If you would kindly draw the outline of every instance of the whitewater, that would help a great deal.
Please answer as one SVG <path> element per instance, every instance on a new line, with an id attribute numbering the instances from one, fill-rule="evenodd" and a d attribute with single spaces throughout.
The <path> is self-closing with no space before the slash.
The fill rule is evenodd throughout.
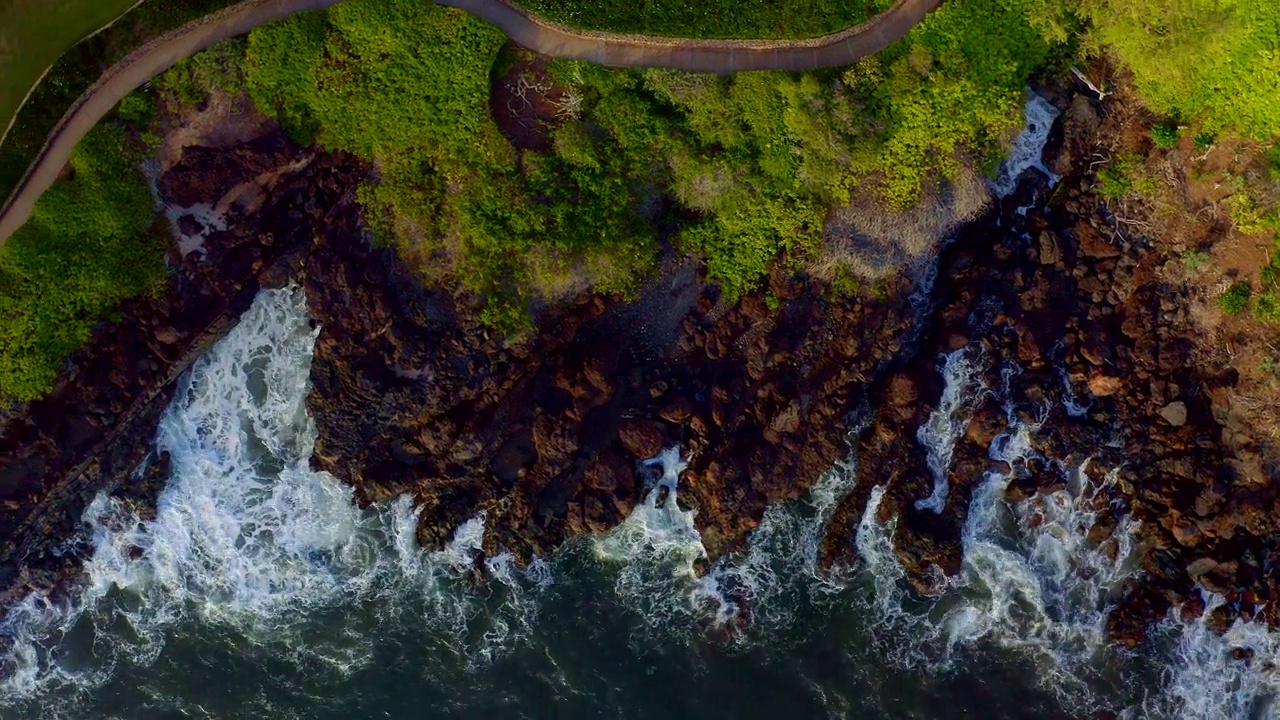
<path id="1" fill-rule="evenodd" d="M 199 717 L 318 716 L 378 708 L 395 716 L 421 705 L 446 713 L 514 710 L 541 717 L 541 701 L 586 712 L 627 689 L 638 693 L 656 682 L 706 696 L 678 707 L 728 708 L 741 701 L 748 716 L 771 702 L 730 679 L 743 672 L 828 716 L 892 717 L 902 710 L 893 681 L 914 686 L 918 713 L 936 707 L 1006 708 L 1011 696 L 970 697 L 956 687 L 964 678 L 999 672 L 1042 713 L 1072 716 L 1107 710 L 1127 718 L 1274 718 L 1280 636 L 1260 626 L 1240 622 L 1221 637 L 1195 619 L 1172 618 L 1154 630 L 1154 651 L 1143 656 L 1119 651 L 1105 643 L 1105 610 L 1136 571 L 1131 522 L 1125 519 L 1100 543 L 1090 534 L 1109 502 L 1116 470 L 1063 465 L 1035 450 L 1037 424 L 1023 421 L 1009 398 L 1017 367 L 1003 368 L 1003 387 L 987 388 L 979 381 L 986 359 L 955 354 L 939 359 L 946 389 L 938 407 L 943 419 L 919 434 L 935 477 L 946 477 L 953 445 L 979 392 L 1005 397 L 1011 428 L 992 442 L 989 456 L 1008 471 L 987 473 L 970 502 L 961 571 L 927 599 L 911 592 L 892 550 L 894 520 L 879 517 L 885 489 L 846 460 L 825 475 L 805 501 L 770 507 L 745 549 L 698 571 L 706 559 L 693 512 L 679 503 L 684 457 L 672 447 L 640 468 L 651 478 L 647 496 L 621 526 L 521 568 L 509 554 L 482 556 L 483 515 L 462 524 L 446 548 L 422 550 L 415 539 L 419 515 L 407 496 L 361 511 L 346 484 L 309 466 L 317 431 L 305 410 L 315 333 L 299 288 L 263 291 L 235 329 L 192 368 L 156 431 L 156 451 L 170 453 L 171 475 L 153 518 L 145 519 L 109 496 L 98 497 L 83 518 L 95 551 L 85 560 L 84 587 L 64 604 L 33 595 L 11 608 L 2 630 L 6 640 L 0 710 L 12 717 L 146 716 L 177 712 Z M 857 564 L 824 572 L 817 564 L 825 526 L 838 502 L 860 482 L 873 486 L 856 538 Z M 1062 489 L 1010 504 L 1004 490 L 1033 457 L 1062 474 Z M 654 717 L 673 707 L 647 695 L 621 717 Z M 416 689 L 402 705 L 377 677 Z M 199 669 L 228 677 L 232 692 L 199 678 Z"/>
<path id="2" fill-rule="evenodd" d="M 646 492 L 629 517 L 610 532 L 574 540 L 553 555 L 521 566 L 510 553 L 483 554 L 486 518 L 482 513 L 459 526 L 445 548 L 423 549 L 416 540 L 420 513 L 407 495 L 361 510 L 349 486 L 309 465 L 318 431 L 305 411 L 315 339 L 301 288 L 262 291 L 235 328 L 190 369 L 155 431 L 155 453 L 168 453 L 170 475 L 153 518 L 106 494 L 95 499 L 82 520 L 91 547 L 79 589 L 59 602 L 34 593 L 10 608 L 0 629 L 0 717 L 602 717 L 948 717 L 965 713 L 990 717 L 1280 718 L 1280 632 L 1241 621 L 1219 636 L 1200 619 L 1176 613 L 1151 631 L 1151 646 L 1139 653 L 1106 643 L 1106 613 L 1140 572 L 1135 520 L 1114 514 L 1118 468 L 1047 457 L 1036 448 L 1051 408 L 1015 406 L 1019 368 L 968 346 L 936 358 L 942 389 L 916 439 L 928 468 L 931 493 L 914 501 L 920 511 L 954 512 L 952 455 L 976 407 L 993 397 L 1003 402 L 1009 428 L 990 443 L 988 470 L 968 501 L 960 572 L 937 576 L 929 597 L 913 592 L 894 550 L 896 520 L 883 506 L 888 486 L 860 474 L 853 455 L 830 469 L 803 500 L 769 507 L 742 550 L 708 564 L 694 509 L 680 505 L 687 459 L 676 446 L 639 465 Z M 1028 168 L 1056 178 L 1039 162 L 1056 110 L 1030 94 L 1023 129 L 991 189 L 1007 197 Z M 827 525 L 842 500 L 859 487 L 869 498 L 852 542 L 858 560 L 847 566 L 819 566 Z M 1059 475 L 1058 489 L 1010 502 L 1005 491 L 1033 465 Z M 1062 374 L 1065 415 L 1081 418 L 1089 409 Z M 936 266 L 922 267 L 917 300 L 925 313 Z M 873 419 L 864 416 L 848 429 L 852 448 Z M 1205 592 L 1209 609 L 1224 600 Z"/>

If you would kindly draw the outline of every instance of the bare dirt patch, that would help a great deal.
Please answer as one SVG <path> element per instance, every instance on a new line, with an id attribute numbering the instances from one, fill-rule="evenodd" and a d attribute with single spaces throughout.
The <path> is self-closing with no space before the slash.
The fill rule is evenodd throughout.
<path id="1" fill-rule="evenodd" d="M 491 112 L 500 129 L 516 148 L 522 151 L 546 152 L 553 148 L 553 129 L 562 121 L 576 117 L 581 99 L 574 96 L 567 88 L 557 85 L 547 69 L 548 58 L 512 45 L 516 58 L 509 69 L 494 79 L 490 97 Z"/>

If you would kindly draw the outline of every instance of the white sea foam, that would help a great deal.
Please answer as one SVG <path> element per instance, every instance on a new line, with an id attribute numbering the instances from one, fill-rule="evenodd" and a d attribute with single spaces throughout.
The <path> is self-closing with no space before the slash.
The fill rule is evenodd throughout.
<path id="1" fill-rule="evenodd" d="M 1112 594 L 1133 571 L 1131 534 L 1135 524 L 1124 518 L 1108 539 L 1095 544 L 1089 536 L 1103 512 L 1108 512 L 1115 471 L 1096 484 L 1090 477 L 1087 464 L 1070 468 L 1053 465 L 1063 477 L 1063 489 L 1035 495 L 1012 506 L 1004 499 L 1009 485 L 1033 458 L 1042 463 L 1032 445 L 1038 426 L 1021 423 L 1007 401 L 1010 429 L 994 439 L 988 455 L 1005 469 L 988 471 L 972 497 L 962 536 L 963 561 L 959 574 L 936 584 L 941 594 L 935 598 L 918 598 L 906 590 L 903 573 L 891 549 L 895 522 L 877 519 L 884 488 L 874 489 L 858 533 L 858 550 L 874 588 L 882 635 L 894 639 L 888 655 L 902 664 L 947 667 L 958 652 L 980 645 L 1007 648 L 1035 662 L 1048 687 L 1079 698 L 1081 677 L 1096 675 L 1106 649 L 1105 618 Z M 948 458 L 951 433 L 931 433 L 926 436 L 944 447 L 930 449 L 931 457 Z M 1003 375 L 1006 386 L 1016 377 L 1016 368 L 1008 368 Z"/>
<path id="2" fill-rule="evenodd" d="M 1237 621 L 1222 635 L 1208 627 L 1206 617 L 1225 602 L 1220 595 L 1205 593 L 1207 601 L 1204 614 L 1194 618 L 1185 617 L 1179 611 L 1172 612 L 1154 633 L 1156 642 L 1168 648 L 1165 660 L 1164 687 L 1127 713 L 1129 718 L 1178 718 L 1184 720 L 1273 720 L 1280 717 L 1280 634 L 1261 623 Z"/>
<path id="3" fill-rule="evenodd" d="M 970 349 L 965 347 L 945 355 L 940 369 L 945 385 L 938 406 L 931 414 L 926 423 L 919 428 L 917 435 L 919 441 L 927 450 L 927 464 L 934 481 L 931 495 L 916 502 L 916 508 L 940 513 L 945 509 L 949 494 L 948 476 L 956 443 L 967 427 L 973 407 L 984 389 L 980 380 L 981 361 L 969 359 Z"/>
<path id="4" fill-rule="evenodd" d="M 832 513 L 854 484 L 857 472 L 851 458 L 840 462 L 817 481 L 805 501 L 774 504 L 767 508 L 759 524 L 751 533 L 744 551 L 721 558 L 699 579 L 691 594 L 692 605 L 705 609 L 715 627 L 737 626 L 747 620 L 754 631 L 775 631 L 789 626 L 797 608 L 831 597 L 845 586 L 849 568 L 834 568 L 825 574 L 819 567 L 820 551 Z"/>
<path id="5" fill-rule="evenodd" d="M 493 580 L 490 594 L 469 590 L 485 533 L 483 515 L 462 525 L 447 548 L 426 552 L 415 542 L 418 514 L 406 496 L 364 512 L 355 505 L 351 488 L 309 466 L 317 429 L 305 411 L 315 330 L 311 327 L 301 289 L 264 290 L 234 330 L 195 364 L 160 423 L 156 446 L 171 455 L 171 478 L 159 498 L 155 519 L 144 521 L 112 497 L 99 496 L 84 514 L 93 535 L 94 554 L 85 563 L 87 586 L 71 605 L 57 606 L 34 594 L 12 609 L 2 630 L 11 640 L 0 697 L 4 703 L 59 691 L 92 688 L 107 680 L 121 661 L 146 666 L 160 656 L 172 627 L 187 620 L 215 626 L 346 674 L 368 663 L 371 639 L 352 632 L 326 643 L 303 637 L 307 613 L 326 610 L 342 613 L 353 626 L 387 617 L 417 612 L 416 623 L 454 638 L 449 644 L 472 660 L 484 662 L 509 641 L 526 633 L 540 591 L 552 581 L 547 564 L 537 563 L 522 573 L 503 554 L 486 561 Z M 370 621 L 357 611 L 371 599 L 391 600 L 372 604 L 377 616 Z M 86 633 L 96 636 L 90 647 L 77 639 Z"/>
<path id="6" fill-rule="evenodd" d="M 1016 190 L 1018 179 L 1023 172 L 1030 168 L 1035 168 L 1044 174 L 1049 180 L 1051 187 L 1060 179 L 1043 164 L 1042 157 L 1053 124 L 1059 113 L 1055 107 L 1041 96 L 1030 93 L 1025 109 L 1025 119 L 1023 128 L 1019 134 L 1009 155 L 1002 164 L 996 179 L 992 183 L 993 190 L 1001 197 L 1006 197 Z"/>
<path id="7" fill-rule="evenodd" d="M 618 567 L 615 587 L 618 594 L 636 608 L 652 627 L 669 626 L 675 618 L 689 615 L 694 609 L 687 599 L 696 581 L 696 563 L 708 557 L 694 522 L 696 511 L 680 509 L 677 501 L 679 480 L 687 465 L 682 459 L 679 447 L 671 447 L 644 463 L 642 467 L 655 471 L 656 475 L 644 499 L 619 526 L 594 539 L 592 545 L 597 557 Z"/>

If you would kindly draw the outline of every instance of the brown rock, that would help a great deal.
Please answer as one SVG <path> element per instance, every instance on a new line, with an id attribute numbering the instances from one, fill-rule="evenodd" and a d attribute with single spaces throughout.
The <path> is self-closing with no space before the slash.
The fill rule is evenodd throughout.
<path id="1" fill-rule="evenodd" d="M 1115 377 L 1105 375 L 1099 372 L 1095 372 L 1089 377 L 1088 386 L 1090 393 L 1097 397 L 1106 397 L 1111 396 L 1119 392 L 1123 387 L 1124 383 L 1122 379 Z"/>
<path id="2" fill-rule="evenodd" d="M 675 423 L 683 423 L 693 414 L 693 404 L 688 398 L 680 397 L 660 410 L 658 415 L 666 420 Z"/>
<path id="3" fill-rule="evenodd" d="M 1007 429 L 1007 419 L 1005 414 L 1000 408 L 993 406 L 986 406 L 972 417 L 966 431 L 966 438 L 971 442 L 983 448 L 989 447 L 994 438 Z"/>
<path id="4" fill-rule="evenodd" d="M 167 345 L 173 345 L 178 343 L 180 336 L 177 330 L 170 325 L 162 325 L 155 330 L 155 338 L 161 343 Z"/>
<path id="5" fill-rule="evenodd" d="M 1039 262 L 1043 265 L 1054 265 L 1062 260 L 1062 255 L 1056 239 L 1052 233 L 1046 230 L 1041 232 L 1038 239 L 1039 253 Z"/>
<path id="6" fill-rule="evenodd" d="M 800 428 L 800 418 L 799 405 L 798 401 L 792 401 L 786 408 L 773 418 L 770 424 L 770 428 L 776 433 L 794 433 Z"/>
<path id="7" fill-rule="evenodd" d="M 619 438 L 624 447 L 634 456 L 639 459 L 647 459 L 657 456 L 662 450 L 663 435 L 660 427 L 656 422 L 640 419 L 623 419 L 619 426 Z"/>
<path id="8" fill-rule="evenodd" d="M 1181 401 L 1175 401 L 1167 405 L 1161 409 L 1160 414 L 1169 424 L 1175 427 L 1181 427 L 1185 425 L 1188 419 L 1188 412 L 1185 403 Z"/>

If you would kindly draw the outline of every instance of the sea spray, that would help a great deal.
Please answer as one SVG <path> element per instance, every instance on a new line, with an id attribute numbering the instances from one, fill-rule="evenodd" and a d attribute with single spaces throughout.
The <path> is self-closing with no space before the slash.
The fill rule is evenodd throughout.
<path id="1" fill-rule="evenodd" d="M 918 440 L 927 451 L 927 465 L 933 479 L 933 488 L 930 496 L 916 502 L 916 508 L 940 513 L 945 509 L 949 494 L 948 476 L 956 443 L 967 427 L 974 404 L 985 389 L 981 384 L 980 373 L 982 369 L 981 357 L 970 358 L 971 349 L 965 347 L 945 355 L 939 370 L 944 380 L 944 388 L 938 406 L 917 432 Z"/>
<path id="2" fill-rule="evenodd" d="M 1059 114 L 1058 110 L 1044 98 L 1030 92 L 1025 108 L 1025 121 L 1010 153 L 1001 166 L 992 187 L 998 196 L 1007 197 L 1016 190 L 1019 177 L 1026 169 L 1035 168 L 1045 175 L 1051 186 L 1060 179 L 1043 164 L 1042 157 L 1053 124 Z"/>
<path id="3" fill-rule="evenodd" d="M 1122 517 L 1109 539 L 1094 543 L 1089 535 L 1104 512 L 1109 512 L 1117 471 L 1107 472 L 1101 481 L 1092 480 L 1087 461 L 1076 468 L 1048 462 L 1033 449 L 1033 437 L 1040 426 L 1020 420 L 1007 397 L 1017 371 L 1012 366 L 1002 373 L 1005 407 L 1011 426 L 991 442 L 989 458 L 1005 470 L 987 471 L 972 498 L 962 535 L 963 558 L 960 573 L 938 584 L 940 596 L 920 599 L 906 589 L 902 570 L 893 553 L 894 520 L 882 521 L 878 512 L 884 489 L 875 487 L 859 528 L 857 542 L 862 563 L 874 589 L 879 641 L 897 664 L 949 668 L 955 658 L 974 649 L 996 647 L 1008 650 L 1036 665 L 1047 687 L 1078 707 L 1091 701 L 1086 682 L 1106 682 L 1099 674 L 1115 659 L 1108 656 L 1104 621 L 1112 595 L 1134 571 L 1131 557 L 1134 522 Z M 1010 505 L 1005 499 L 1008 486 L 1033 461 L 1062 476 L 1063 488 Z M 948 459 L 955 433 L 921 432 L 921 439 L 931 441 L 930 458 Z"/>
<path id="4" fill-rule="evenodd" d="M 840 461 L 817 481 L 806 499 L 768 506 L 758 526 L 749 535 L 745 550 L 722 557 L 698 581 L 691 594 L 692 603 L 706 611 L 713 628 L 732 627 L 740 631 L 732 636 L 735 642 L 748 643 L 766 634 L 773 636 L 791 625 L 797 609 L 835 601 L 845 587 L 850 569 L 838 566 L 824 573 L 819 566 L 821 548 L 832 513 L 854 485 L 856 474 L 855 460 L 851 457 Z M 849 436 L 856 437 L 865 425 L 859 425 Z"/>
<path id="5" fill-rule="evenodd" d="M 1221 595 L 1205 593 L 1207 601 L 1202 615 L 1190 618 L 1175 608 L 1153 633 L 1154 644 L 1165 647 L 1163 688 L 1127 713 L 1132 718 L 1163 717 L 1190 720 L 1273 720 L 1280 717 L 1280 633 L 1262 623 L 1237 620 L 1224 634 L 1209 628 L 1207 619 L 1214 610 L 1226 602 Z"/>
<path id="6" fill-rule="evenodd" d="M 62 694 L 66 699 L 107 682 L 121 664 L 149 666 L 160 656 L 176 626 L 194 624 L 219 627 L 223 643 L 268 646 L 300 663 L 348 676 L 370 661 L 370 645 L 380 622 L 409 617 L 471 663 L 489 661 L 499 649 L 527 632 L 541 592 L 552 581 L 547 564 L 536 562 L 526 573 L 501 554 L 489 560 L 489 592 L 475 593 L 475 568 L 484 534 L 483 515 L 461 525 L 448 547 L 432 552 L 417 546 L 418 513 L 406 496 L 362 512 L 353 501 L 353 490 L 329 475 L 309 469 L 316 430 L 305 409 L 316 329 L 312 328 L 301 289 L 264 290 L 232 331 L 192 367 L 160 423 L 155 446 L 171 459 L 171 478 L 158 499 L 155 519 L 144 520 L 114 498 L 101 494 L 84 513 L 95 551 L 84 563 L 85 587 L 71 603 L 56 605 L 34 593 L 12 608 L 2 630 L 8 641 L 0 700 L 5 705 Z M 317 616 L 332 616 L 344 631 L 319 642 L 309 627 Z M 373 614 L 361 611 L 372 600 Z"/>
<path id="7" fill-rule="evenodd" d="M 618 566 L 615 590 L 644 617 L 651 627 L 674 627 L 677 618 L 690 616 L 693 610 L 687 600 L 688 594 L 696 582 L 696 563 L 706 558 L 707 554 L 694 523 L 695 511 L 681 509 L 678 504 L 679 476 L 688 468 L 676 446 L 641 464 L 641 469 L 653 474 L 646 496 L 620 525 L 595 539 L 592 546 L 598 558 Z"/>

